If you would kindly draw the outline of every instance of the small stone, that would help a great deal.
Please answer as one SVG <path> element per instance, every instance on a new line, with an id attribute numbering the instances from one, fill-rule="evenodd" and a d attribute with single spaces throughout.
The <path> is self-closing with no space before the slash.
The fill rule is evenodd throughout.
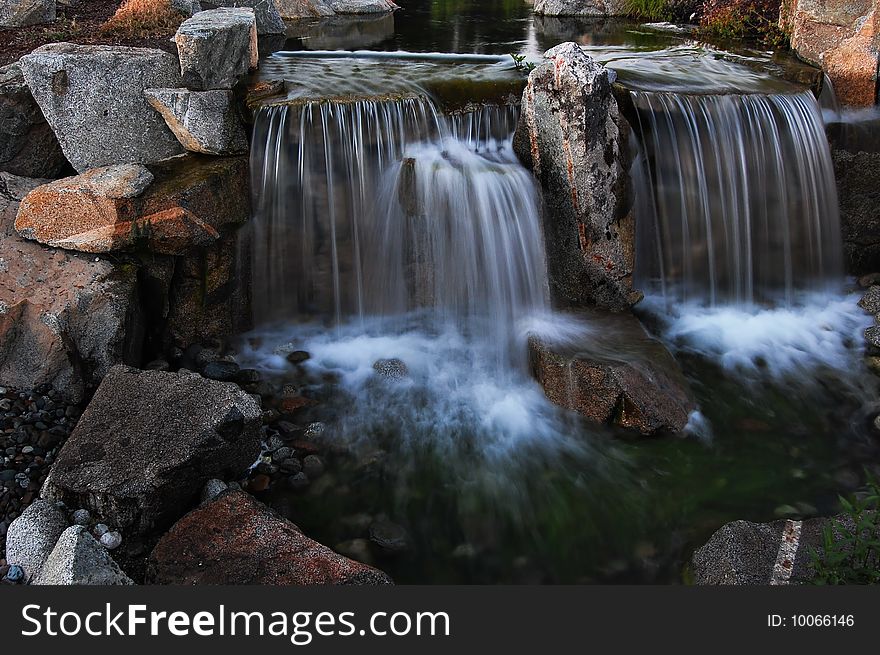
<path id="1" fill-rule="evenodd" d="M 284 441 L 277 435 L 273 435 L 269 437 L 266 443 L 266 448 L 269 452 L 273 452 L 285 446 Z"/>
<path id="2" fill-rule="evenodd" d="M 240 367 L 235 362 L 217 361 L 206 364 L 203 370 L 204 377 L 223 382 L 234 381 L 240 371 Z"/>
<path id="3" fill-rule="evenodd" d="M 24 571 L 20 566 L 16 565 L 12 565 L 7 572 L 5 578 L 9 581 L 15 583 L 21 581 L 24 577 Z"/>
<path id="4" fill-rule="evenodd" d="M 308 425 L 304 433 L 304 437 L 309 440 L 321 438 L 325 431 L 325 425 L 320 422 L 314 422 Z"/>
<path id="5" fill-rule="evenodd" d="M 371 541 L 388 553 L 399 553 L 405 551 L 409 548 L 409 538 L 407 532 L 404 527 L 387 520 L 380 520 L 373 523 L 370 527 L 369 532 Z"/>
<path id="6" fill-rule="evenodd" d="M 85 509 L 78 509 L 73 513 L 72 518 L 74 524 L 83 526 L 87 526 L 91 520 L 91 516 L 89 511 Z"/>
<path id="7" fill-rule="evenodd" d="M 306 474 L 301 472 L 289 477 L 288 482 L 291 488 L 295 490 L 300 490 L 304 489 L 309 486 L 310 482 Z"/>
<path id="8" fill-rule="evenodd" d="M 249 489 L 254 492 L 261 492 L 267 490 L 271 482 L 271 478 L 265 474 L 259 474 L 250 480 L 249 485 Z"/>
<path id="9" fill-rule="evenodd" d="M 878 375 L 880 375 L 880 357 L 876 356 L 870 356 L 866 358 L 866 364 L 869 370 Z"/>
<path id="10" fill-rule="evenodd" d="M 122 542 L 122 537 L 120 533 L 116 531 L 108 531 L 101 535 L 100 542 L 103 546 L 109 550 L 113 550 L 119 547 Z"/>
<path id="11" fill-rule="evenodd" d="M 228 488 L 228 485 L 223 481 L 216 479 L 210 479 L 205 485 L 202 491 L 201 498 L 201 502 L 204 503 L 208 502 L 216 497 Z"/>
<path id="12" fill-rule="evenodd" d="M 875 325 L 870 327 L 865 330 L 864 335 L 867 344 L 873 348 L 880 349 L 880 326 Z"/>
<path id="13" fill-rule="evenodd" d="M 876 315 L 876 314 L 880 313 L 880 285 L 872 285 L 858 302 L 858 305 L 870 314 Z"/>
<path id="14" fill-rule="evenodd" d="M 303 472 L 307 475 L 309 479 L 314 480 L 320 477 L 324 473 L 325 467 L 324 463 L 321 458 L 316 455 L 308 455 L 303 460 Z"/>
<path id="15" fill-rule="evenodd" d="M 293 450 L 290 448 L 285 446 L 275 451 L 272 455 L 272 461 L 279 464 L 285 460 L 291 458 L 293 454 Z"/>
<path id="16" fill-rule="evenodd" d="M 394 358 L 395 359 L 382 359 L 378 360 L 373 364 L 373 368 L 380 377 L 393 380 L 405 378 L 408 374 L 408 369 L 406 365 L 402 360 Z"/>
<path id="17" fill-rule="evenodd" d="M 110 529 L 107 525 L 102 523 L 99 523 L 94 526 L 93 533 L 97 537 L 101 537 L 110 531 Z"/>
<path id="18" fill-rule="evenodd" d="M 302 461 L 296 458 L 292 457 L 281 461 L 280 466 L 281 470 L 289 474 L 293 474 L 298 473 L 302 471 Z"/>
<path id="19" fill-rule="evenodd" d="M 298 350 L 290 353 L 286 356 L 287 361 L 295 365 L 300 364 L 310 359 L 310 355 L 307 351 Z"/>

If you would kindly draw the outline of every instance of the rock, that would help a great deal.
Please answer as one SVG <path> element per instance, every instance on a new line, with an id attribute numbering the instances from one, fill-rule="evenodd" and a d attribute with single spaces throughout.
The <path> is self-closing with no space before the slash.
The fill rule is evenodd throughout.
<path id="1" fill-rule="evenodd" d="M 211 4 L 220 7 L 233 7 L 238 8 L 243 7 L 253 9 L 255 16 L 257 33 L 261 35 L 268 34 L 285 34 L 285 26 L 276 6 L 275 0 L 211 0 Z"/>
<path id="2" fill-rule="evenodd" d="M 326 0 L 275 0 L 278 11 L 283 19 L 290 19 L 313 18 L 326 17 L 335 15 L 334 11 Z"/>
<path id="3" fill-rule="evenodd" d="M 64 531 L 48 558 L 45 566 L 40 574 L 32 582 L 37 585 L 133 585 L 133 581 L 123 572 L 107 552 L 88 532 L 83 526 L 74 525 Z"/>
<path id="4" fill-rule="evenodd" d="M 108 550 L 113 550 L 119 547 L 122 542 L 122 537 L 120 533 L 116 531 L 108 531 L 100 536 L 100 544 Z"/>
<path id="5" fill-rule="evenodd" d="M 308 487 L 310 483 L 308 476 L 302 472 L 298 472 L 288 478 L 288 483 L 292 489 L 299 491 L 304 489 Z"/>
<path id="6" fill-rule="evenodd" d="M 77 525 L 88 526 L 91 520 L 91 516 L 88 510 L 83 509 L 79 509 L 74 511 L 72 517 L 73 523 Z"/>
<path id="7" fill-rule="evenodd" d="M 26 582 L 32 579 L 40 573 L 62 533 L 69 527 L 65 513 L 52 502 L 45 500 L 37 500 L 26 508 L 19 517 L 10 523 L 6 537 L 6 559 L 9 564 L 20 566 L 24 571 Z"/>
<path id="8" fill-rule="evenodd" d="M 406 530 L 401 526 L 387 520 L 380 520 L 370 524 L 369 531 L 370 540 L 387 553 L 398 553 L 403 552 L 409 549 L 409 537 Z"/>
<path id="9" fill-rule="evenodd" d="M 56 0 L 0 0 L 0 27 L 4 28 L 15 27 L 23 27 L 53 22 L 56 18 Z"/>
<path id="10" fill-rule="evenodd" d="M 201 503 L 203 504 L 209 502 L 227 490 L 228 486 L 225 482 L 216 479 L 212 479 L 207 481 L 202 491 L 201 498 Z"/>
<path id="11" fill-rule="evenodd" d="M 877 97 L 878 37 L 878 18 L 874 0 L 853 0 L 846 2 L 816 2 L 812 0 L 789 0 L 783 7 L 780 23 L 790 32 L 791 46 L 801 59 L 822 67 L 833 83 L 839 100 L 845 105 L 874 106 Z"/>
<path id="12" fill-rule="evenodd" d="M 880 326 L 876 325 L 867 328 L 864 332 L 865 342 L 871 347 L 875 349 L 880 349 Z"/>
<path id="13" fill-rule="evenodd" d="M 394 359 L 386 359 L 378 360 L 373 364 L 373 368 L 380 377 L 388 379 L 404 379 L 408 374 L 408 368 L 404 362 L 396 358 Z"/>
<path id="14" fill-rule="evenodd" d="M 821 553 L 823 545 L 823 529 L 830 519 L 819 518 L 801 521 L 779 520 L 769 523 L 754 523 L 746 521 L 737 521 L 724 525 L 712 535 L 708 542 L 694 553 L 691 562 L 694 583 L 698 585 L 762 585 L 797 584 L 808 583 L 812 578 L 810 550 L 815 549 Z M 843 515 L 833 518 L 852 529 L 852 521 Z"/>
<path id="15" fill-rule="evenodd" d="M 20 66 L 16 63 L 0 68 L 0 170 L 7 171 L 15 175 L 33 178 L 47 178 L 56 177 L 69 167 L 56 137 L 43 115 L 24 79 Z"/>
<path id="16" fill-rule="evenodd" d="M 850 152 L 843 150 L 833 150 L 832 155 L 839 196 L 845 261 L 848 272 L 855 275 L 863 275 L 880 270 L 880 189 L 876 183 L 880 172 L 880 152 Z"/>
<path id="17" fill-rule="evenodd" d="M 194 374 L 139 370 L 118 365 L 108 373 L 59 454 L 43 487 L 43 496 L 74 506 L 84 506 L 106 522 L 142 536 L 175 520 L 195 501 L 207 481 L 213 478 L 238 478 L 257 459 L 260 449 L 260 411 L 252 399 L 234 385 L 207 380 Z"/>
<path id="18" fill-rule="evenodd" d="M 673 357 L 660 342 L 648 336 L 636 318 L 630 315 L 596 315 L 590 321 L 598 328 L 583 343 L 555 344 L 533 335 L 529 339 L 529 359 L 532 373 L 541 384 L 547 397 L 556 404 L 579 413 L 594 422 L 612 424 L 636 430 L 645 435 L 657 433 L 682 433 L 695 406 L 686 381 Z"/>
<path id="19" fill-rule="evenodd" d="M 217 361 L 206 365 L 203 370 L 203 375 L 207 378 L 214 380 L 226 382 L 230 382 L 235 380 L 239 372 L 239 367 L 235 362 Z"/>
<path id="20" fill-rule="evenodd" d="M 287 361 L 295 365 L 300 364 L 310 359 L 310 355 L 307 351 L 297 350 L 290 353 L 286 356 Z"/>
<path id="21" fill-rule="evenodd" d="M 236 154 L 246 152 L 248 147 L 247 138 L 233 101 L 232 91 L 217 90 L 198 92 L 181 89 L 150 89 L 145 92 L 147 99 L 154 108 L 161 113 L 167 124 L 183 146 L 189 151 L 214 155 Z"/>
<path id="22" fill-rule="evenodd" d="M 869 369 L 876 375 L 880 375 L 880 357 L 876 356 L 870 356 L 866 358 L 866 364 Z"/>
<path id="23" fill-rule="evenodd" d="M 391 580 L 382 572 L 344 557 L 305 536 L 296 525 L 284 519 L 246 493 L 230 491 L 183 517 L 161 539 L 149 557 L 146 580 L 155 584 L 227 584 L 294 585 L 345 584 L 390 584 Z"/>
<path id="24" fill-rule="evenodd" d="M 191 16 L 202 11 L 201 3 L 197 0 L 170 0 L 171 7 L 184 16 Z"/>
<path id="25" fill-rule="evenodd" d="M 632 286 L 635 236 L 629 176 L 628 125 L 618 109 L 608 71 L 583 52 L 576 43 L 565 43 L 544 53 L 548 61 L 531 72 L 522 99 L 522 113 L 514 139 L 514 147 L 521 160 L 533 171 L 543 190 L 546 207 L 544 225 L 551 290 L 562 303 L 576 306 L 593 305 L 614 310 L 626 309 L 642 297 Z"/>
<path id="26" fill-rule="evenodd" d="M 193 155 L 174 159 L 147 167 L 137 164 L 118 165 L 93 169 L 74 177 L 61 179 L 39 187 L 30 192 L 21 203 L 16 219 L 16 228 L 22 236 L 55 247 L 92 253 L 144 249 L 160 254 L 181 255 L 193 248 L 208 246 L 220 239 L 220 231 L 227 225 L 244 223 L 250 216 L 250 206 L 247 185 L 247 157 L 203 158 Z"/>
<path id="27" fill-rule="evenodd" d="M 320 477 L 324 473 L 325 467 L 324 462 L 316 455 L 308 455 L 302 460 L 303 472 L 307 475 L 310 480 L 314 480 Z"/>
<path id="28" fill-rule="evenodd" d="M 258 66 L 257 26 L 253 8 L 221 8 L 200 12 L 182 23 L 175 36 L 184 86 L 197 90 L 232 89 L 241 77 Z"/>
<path id="29" fill-rule="evenodd" d="M 334 549 L 340 554 L 367 565 L 373 565 L 373 557 L 370 548 L 370 542 L 366 539 L 360 538 L 356 538 L 337 544 Z"/>
<path id="30" fill-rule="evenodd" d="M 56 135 L 67 159 L 79 173 L 97 167 L 123 163 L 151 163 L 179 154 L 183 149 L 160 116 L 146 102 L 142 91 L 148 88 L 171 88 L 180 86 L 180 77 L 174 56 L 160 50 L 115 46 L 83 45 L 56 43 L 43 46 L 21 58 L 20 65 L 25 79 L 44 116 Z"/>
<path id="31" fill-rule="evenodd" d="M 400 7 L 390 0 L 324 0 L 324 3 L 330 7 L 337 14 L 372 14 L 390 12 Z"/>
<path id="32" fill-rule="evenodd" d="M 140 355 L 143 336 L 136 271 L 133 267 L 46 249 L 37 244 L 21 239 L 13 230 L 13 220 L 18 204 L 13 202 L 5 210 L 0 206 L 0 385 L 29 390 L 45 384 L 57 393 L 60 400 L 75 403 L 82 399 L 87 389 L 96 386 L 113 364 L 135 361 Z"/>
<path id="33" fill-rule="evenodd" d="M 102 536 L 110 531 L 110 527 L 103 523 L 99 523 L 94 526 L 93 530 L 93 534 L 98 538 L 102 537 Z"/>
<path id="34" fill-rule="evenodd" d="M 22 581 L 24 581 L 25 574 L 23 569 L 17 565 L 11 565 L 8 569 L 4 578 L 10 582 L 15 583 Z"/>
<path id="35" fill-rule="evenodd" d="M 626 15 L 627 5 L 625 0 L 535 0 L 534 7 L 534 14 L 541 16 L 587 16 L 592 17 Z"/>
<path id="36" fill-rule="evenodd" d="M 864 309 L 868 313 L 874 315 L 880 314 L 880 285 L 871 285 L 859 301 L 858 305 Z"/>

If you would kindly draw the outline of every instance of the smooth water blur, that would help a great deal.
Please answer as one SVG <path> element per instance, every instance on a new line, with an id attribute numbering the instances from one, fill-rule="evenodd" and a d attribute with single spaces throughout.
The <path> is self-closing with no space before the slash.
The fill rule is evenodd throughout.
<path id="1" fill-rule="evenodd" d="M 841 231 L 833 166 L 819 106 L 812 94 L 689 95 L 632 91 L 640 156 L 633 168 L 639 220 L 637 271 L 640 285 L 684 301 L 706 301 L 709 305 L 760 302 L 781 295 L 791 301 L 797 291 L 822 288 L 829 282 L 838 286 L 842 277 Z"/>

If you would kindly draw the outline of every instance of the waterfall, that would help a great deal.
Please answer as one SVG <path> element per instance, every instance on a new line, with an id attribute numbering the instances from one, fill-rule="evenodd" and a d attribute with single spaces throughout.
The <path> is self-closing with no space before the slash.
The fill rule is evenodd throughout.
<path id="1" fill-rule="evenodd" d="M 699 300 L 710 304 L 749 303 L 777 300 L 790 303 L 797 292 L 820 288 L 826 281 L 842 274 L 840 227 L 833 169 L 819 105 L 811 93 L 760 95 L 689 95 L 634 91 L 631 95 L 638 119 L 635 124 L 642 152 L 633 170 L 638 202 L 638 276 L 643 286 L 676 300 Z"/>
<path id="2" fill-rule="evenodd" d="M 420 310 L 474 332 L 491 331 L 498 346 L 512 340 L 514 322 L 548 306 L 538 193 L 531 175 L 518 162 L 510 146 L 519 110 L 509 106 L 483 106 L 445 116 L 427 96 L 413 94 L 398 98 L 308 102 L 262 108 L 257 117 L 251 164 L 256 212 L 252 228 L 253 300 L 257 322 L 297 317 L 330 319 L 335 324 L 378 316 L 391 318 Z"/>

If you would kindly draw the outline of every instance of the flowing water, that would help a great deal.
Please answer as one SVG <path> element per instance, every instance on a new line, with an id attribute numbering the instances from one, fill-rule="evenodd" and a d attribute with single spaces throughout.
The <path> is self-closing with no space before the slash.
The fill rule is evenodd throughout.
<path id="1" fill-rule="evenodd" d="M 861 373 L 860 332 L 870 321 L 843 291 L 834 190 L 819 108 L 789 73 L 802 67 L 769 53 L 720 51 L 682 35 L 618 22 L 535 19 L 525 2 L 402 1 L 403 11 L 374 21 L 301 26 L 280 52 L 264 60 L 260 75 L 286 80 L 285 93 L 257 112 L 252 151 L 255 216 L 244 242 L 251 250 L 255 330 L 239 339 L 238 362 L 261 369 L 273 390 L 292 386 L 318 403 L 296 415 L 297 426 L 330 447 L 328 471 L 304 492 L 273 485 L 264 498 L 314 537 L 347 553 L 375 522 L 391 521 L 408 532 L 409 549 L 396 555 L 367 554 L 400 582 L 679 582 L 689 553 L 726 521 L 833 512 L 837 493 L 858 486 L 860 465 L 877 457 L 867 429 L 877 386 Z M 635 357 L 630 344 L 617 344 L 600 321 L 554 314 L 549 306 L 539 191 L 510 148 L 518 111 L 509 99 L 524 82 L 506 53 L 532 55 L 569 38 L 615 69 L 633 93 L 639 160 L 634 168 L 639 204 L 639 276 L 649 294 L 639 314 L 676 352 L 697 398 L 706 428 L 696 436 L 639 439 L 611 428 L 592 426 L 550 404 L 526 370 L 526 337 L 533 332 L 611 357 Z M 308 350 L 311 359 L 294 366 L 286 355 Z M 335 48 L 372 50 L 333 54 Z"/>

